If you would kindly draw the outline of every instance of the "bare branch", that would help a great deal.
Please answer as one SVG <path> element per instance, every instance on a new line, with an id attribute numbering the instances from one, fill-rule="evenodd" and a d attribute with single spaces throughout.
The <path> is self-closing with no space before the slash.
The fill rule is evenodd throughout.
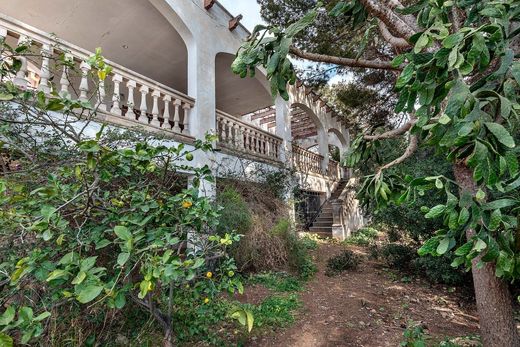
<path id="1" fill-rule="evenodd" d="M 395 13 L 391 10 L 391 6 L 385 5 L 376 0 L 360 0 L 360 1 L 370 14 L 379 19 L 383 22 L 392 33 L 399 36 L 404 39 L 409 40 L 410 37 L 417 32 L 401 18 Z"/>
<path id="2" fill-rule="evenodd" d="M 380 20 L 378 20 L 378 26 L 381 33 L 381 34 L 385 40 L 393 46 L 399 48 L 405 49 L 411 47 L 410 43 L 404 39 L 393 36 L 384 23 Z"/>
<path id="3" fill-rule="evenodd" d="M 408 132 L 413 126 L 417 121 L 415 118 L 410 120 L 404 124 L 400 127 L 399 128 L 388 131 L 381 134 L 373 135 L 366 135 L 363 137 L 365 140 L 372 141 L 388 139 L 394 138 L 402 135 Z"/>
<path id="4" fill-rule="evenodd" d="M 411 135 L 409 141 L 409 143 L 404 153 L 398 158 L 380 167 L 377 172 L 375 177 L 378 178 L 384 170 L 388 169 L 399 164 L 403 162 L 408 158 L 413 155 L 413 153 L 417 150 L 418 146 L 418 140 L 417 135 Z"/>
<path id="5" fill-rule="evenodd" d="M 389 61 L 371 60 L 355 59 L 332 56 L 321 54 L 311 53 L 305 52 L 295 47 L 291 47 L 289 52 L 300 58 L 312 61 L 319 62 L 334 64 L 348 67 L 361 68 L 369 68 L 387 70 L 396 70 L 398 71 L 402 69 L 393 67 Z"/>

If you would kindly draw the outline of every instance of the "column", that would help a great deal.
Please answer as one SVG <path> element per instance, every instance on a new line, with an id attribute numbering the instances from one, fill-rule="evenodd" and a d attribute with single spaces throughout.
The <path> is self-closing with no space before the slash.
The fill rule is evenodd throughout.
<path id="1" fill-rule="evenodd" d="M 288 167 L 292 166 L 292 161 L 290 160 L 292 153 L 292 138 L 291 125 L 290 104 L 282 98 L 278 96 L 275 101 L 276 115 L 276 129 L 275 134 L 282 138 L 282 142 L 281 147 L 279 150 L 279 160 L 287 164 Z"/>

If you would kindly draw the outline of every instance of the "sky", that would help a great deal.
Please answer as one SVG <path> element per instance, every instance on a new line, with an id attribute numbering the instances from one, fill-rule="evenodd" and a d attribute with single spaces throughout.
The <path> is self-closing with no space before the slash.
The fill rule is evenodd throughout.
<path id="1" fill-rule="evenodd" d="M 244 17 L 241 22 L 248 30 L 252 31 L 256 24 L 260 24 L 262 21 L 260 14 L 260 7 L 256 0 L 218 0 L 232 15 L 236 16 L 241 13 Z"/>
<path id="2" fill-rule="evenodd" d="M 218 0 L 233 16 L 237 16 L 238 14 L 242 14 L 243 18 L 241 22 L 248 30 L 252 31 L 255 26 L 263 22 L 260 13 L 260 6 L 256 0 Z M 328 84 L 331 85 L 348 80 L 348 77 L 344 75 L 335 75 L 329 80 Z M 305 68 L 310 63 L 301 61 L 292 61 L 295 65 L 301 68 Z"/>

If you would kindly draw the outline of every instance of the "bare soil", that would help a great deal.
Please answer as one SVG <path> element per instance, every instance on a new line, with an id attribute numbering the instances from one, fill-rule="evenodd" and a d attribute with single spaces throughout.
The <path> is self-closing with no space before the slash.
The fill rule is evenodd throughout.
<path id="1" fill-rule="evenodd" d="M 461 293 L 460 289 L 453 289 L 443 286 L 433 286 L 422 280 L 412 279 L 410 283 L 401 282 L 402 275 L 396 275 L 383 268 L 382 264 L 369 258 L 363 248 L 349 247 L 365 257 L 358 270 L 346 272 L 334 277 L 325 277 L 326 260 L 339 252 L 346 246 L 322 243 L 315 256 L 319 271 L 307 285 L 301 296 L 304 306 L 297 314 L 296 321 L 290 328 L 259 337 L 253 337 L 248 341 L 247 346 L 321 347 L 330 346 L 398 346 L 407 324 L 410 320 L 421 323 L 427 333 L 440 341 L 447 337 L 465 336 L 478 333 L 478 321 L 474 303 Z M 269 293 L 256 286 L 247 290 L 247 301 L 258 302 Z"/>

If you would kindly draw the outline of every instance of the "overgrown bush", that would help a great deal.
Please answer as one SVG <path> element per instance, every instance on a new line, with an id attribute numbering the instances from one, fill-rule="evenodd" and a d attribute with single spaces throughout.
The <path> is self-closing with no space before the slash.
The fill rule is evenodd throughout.
<path id="1" fill-rule="evenodd" d="M 360 257 L 350 250 L 345 250 L 338 255 L 332 257 L 327 260 L 327 268 L 325 274 L 328 276 L 334 276 L 339 274 L 344 271 L 357 269 L 357 268 L 361 261 Z"/>
<path id="2" fill-rule="evenodd" d="M 397 269 L 403 271 L 408 271 L 413 269 L 413 265 L 412 261 L 418 257 L 416 249 L 410 246 L 394 243 L 390 243 L 382 246 L 379 251 L 379 255 L 385 262 L 389 267 Z"/>
<path id="3" fill-rule="evenodd" d="M 232 230 L 239 234 L 246 234 L 250 229 L 252 225 L 252 215 L 244 199 L 236 189 L 232 186 L 226 186 L 217 196 L 217 203 L 221 208 L 219 222 L 217 230 L 221 235 Z"/>
<path id="4" fill-rule="evenodd" d="M 452 252 L 439 257 L 429 256 L 417 257 L 413 262 L 413 266 L 416 272 L 426 278 L 433 283 L 440 283 L 453 286 L 458 286 L 471 283 L 471 278 L 469 273 L 465 272 L 461 269 L 455 268 L 450 265 L 455 257 Z"/>
<path id="5" fill-rule="evenodd" d="M 370 227 L 364 227 L 353 233 L 353 235 L 346 239 L 345 239 L 344 243 L 349 244 L 364 246 L 366 246 L 373 242 L 373 241 L 378 235 L 378 230 L 374 228 Z"/>

